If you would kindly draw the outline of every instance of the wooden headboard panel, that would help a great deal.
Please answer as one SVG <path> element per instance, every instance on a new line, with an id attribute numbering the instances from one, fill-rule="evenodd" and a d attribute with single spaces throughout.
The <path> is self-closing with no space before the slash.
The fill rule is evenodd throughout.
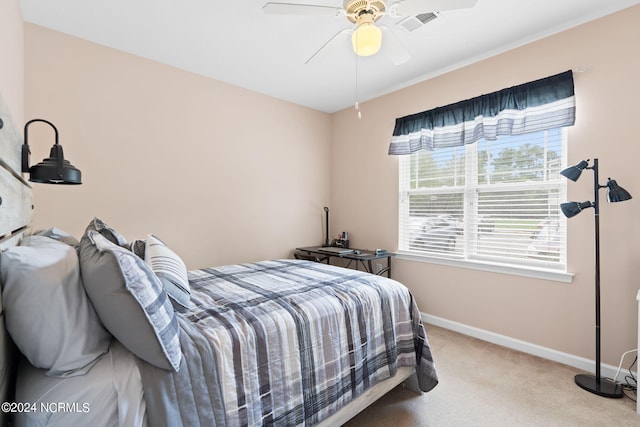
<path id="1" fill-rule="evenodd" d="M 18 243 L 22 235 L 27 231 L 31 221 L 32 209 L 32 190 L 30 184 L 20 175 L 21 165 L 21 154 L 22 136 L 12 119 L 4 100 L 0 93 L 0 119 L 1 123 L 0 134 L 0 251 Z M 13 399 L 16 364 L 16 353 L 15 348 L 5 328 L 3 305 L 0 297 L 0 403 Z M 0 425 L 6 425 L 8 420 L 7 415 L 0 411 Z"/>

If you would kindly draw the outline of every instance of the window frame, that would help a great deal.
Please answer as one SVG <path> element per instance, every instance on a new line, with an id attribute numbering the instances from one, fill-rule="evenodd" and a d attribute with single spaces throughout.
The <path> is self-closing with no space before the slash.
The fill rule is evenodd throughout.
<path id="1" fill-rule="evenodd" d="M 560 260 L 556 267 L 551 268 L 548 263 L 525 259 L 517 260 L 479 254 L 471 247 L 479 242 L 479 233 L 477 229 L 478 217 L 477 212 L 469 213 L 469 209 L 473 210 L 482 191 L 511 191 L 518 188 L 546 189 L 558 192 L 557 196 L 561 201 L 566 197 L 567 181 L 560 179 L 554 182 L 544 181 L 537 181 L 491 184 L 479 183 L 477 167 L 478 143 L 473 143 L 458 148 L 464 149 L 466 177 L 474 176 L 473 180 L 466 179 L 463 186 L 445 186 L 410 190 L 409 168 L 412 156 L 401 156 L 399 167 L 399 194 L 398 255 L 400 259 L 424 262 L 528 277 L 532 277 L 568 283 L 572 281 L 573 275 L 567 272 L 567 248 L 566 217 L 558 215 L 563 231 L 559 256 Z M 461 254 L 445 253 L 441 254 L 411 250 L 408 243 L 410 213 L 410 203 L 404 200 L 411 195 L 422 194 L 426 195 L 439 193 L 452 194 L 456 192 L 463 193 L 463 219 L 464 247 Z M 561 152 L 560 167 L 565 168 L 567 160 L 567 150 L 568 128 L 561 129 Z"/>

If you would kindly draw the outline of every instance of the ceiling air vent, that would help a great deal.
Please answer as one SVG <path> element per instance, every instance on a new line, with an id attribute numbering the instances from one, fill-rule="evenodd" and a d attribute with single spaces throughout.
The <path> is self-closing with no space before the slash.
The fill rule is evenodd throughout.
<path id="1" fill-rule="evenodd" d="M 414 16 L 410 16 L 398 22 L 396 25 L 408 32 L 412 32 L 438 17 L 437 13 L 430 13 L 425 13 Z"/>

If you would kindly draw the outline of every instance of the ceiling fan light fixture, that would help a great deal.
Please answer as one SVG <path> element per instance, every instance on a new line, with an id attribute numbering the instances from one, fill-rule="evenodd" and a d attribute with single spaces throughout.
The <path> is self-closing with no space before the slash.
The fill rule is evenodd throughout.
<path id="1" fill-rule="evenodd" d="M 382 35 L 382 31 L 371 21 L 366 20 L 359 23 L 358 26 L 352 35 L 352 44 L 354 52 L 360 56 L 370 56 L 375 54 L 381 49 Z"/>

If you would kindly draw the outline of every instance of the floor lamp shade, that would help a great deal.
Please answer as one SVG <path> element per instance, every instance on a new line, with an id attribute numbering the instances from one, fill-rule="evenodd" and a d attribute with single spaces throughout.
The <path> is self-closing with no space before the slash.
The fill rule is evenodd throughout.
<path id="1" fill-rule="evenodd" d="M 616 181 L 609 179 L 607 183 L 608 191 L 608 202 L 619 202 L 628 200 L 632 198 L 630 194 L 623 188 L 617 185 Z"/>
<path id="2" fill-rule="evenodd" d="M 593 204 L 589 201 L 580 203 L 578 202 L 570 202 L 562 203 L 560 206 L 563 213 L 568 219 L 580 213 L 585 209 L 593 206 Z"/>
<path id="3" fill-rule="evenodd" d="M 567 202 L 560 205 L 563 213 L 568 219 L 580 213 L 586 208 L 594 208 L 595 244 L 595 344 L 596 349 L 595 354 L 595 375 L 584 374 L 576 375 L 575 380 L 576 384 L 583 389 L 603 397 L 616 398 L 623 397 L 622 386 L 610 380 L 601 378 L 601 350 L 600 335 L 601 327 L 600 304 L 600 247 L 599 206 L 599 190 L 603 188 L 609 189 L 607 197 L 610 202 L 618 202 L 631 199 L 631 195 L 613 180 L 609 179 L 606 185 L 599 185 L 598 168 L 598 159 L 594 159 L 592 167 L 588 165 L 588 161 L 582 161 L 576 165 L 561 171 L 561 175 L 576 182 L 584 169 L 591 169 L 594 173 L 594 200 L 580 203 L 576 202 Z"/>
<path id="4" fill-rule="evenodd" d="M 588 161 L 583 160 L 578 164 L 565 169 L 561 171 L 561 175 L 575 182 L 579 179 L 583 170 L 588 167 Z"/>
<path id="5" fill-rule="evenodd" d="M 26 123 L 24 129 L 24 142 L 22 146 L 22 173 L 29 173 L 29 180 L 32 182 L 54 184 L 81 184 L 81 171 L 72 165 L 69 161 L 64 159 L 63 147 L 58 142 L 59 137 L 57 128 L 49 121 L 41 119 L 33 119 Z M 38 163 L 30 167 L 30 149 L 28 141 L 28 127 L 35 122 L 42 122 L 47 124 L 53 128 L 55 133 L 55 142 L 50 151 L 49 157 Z"/>

